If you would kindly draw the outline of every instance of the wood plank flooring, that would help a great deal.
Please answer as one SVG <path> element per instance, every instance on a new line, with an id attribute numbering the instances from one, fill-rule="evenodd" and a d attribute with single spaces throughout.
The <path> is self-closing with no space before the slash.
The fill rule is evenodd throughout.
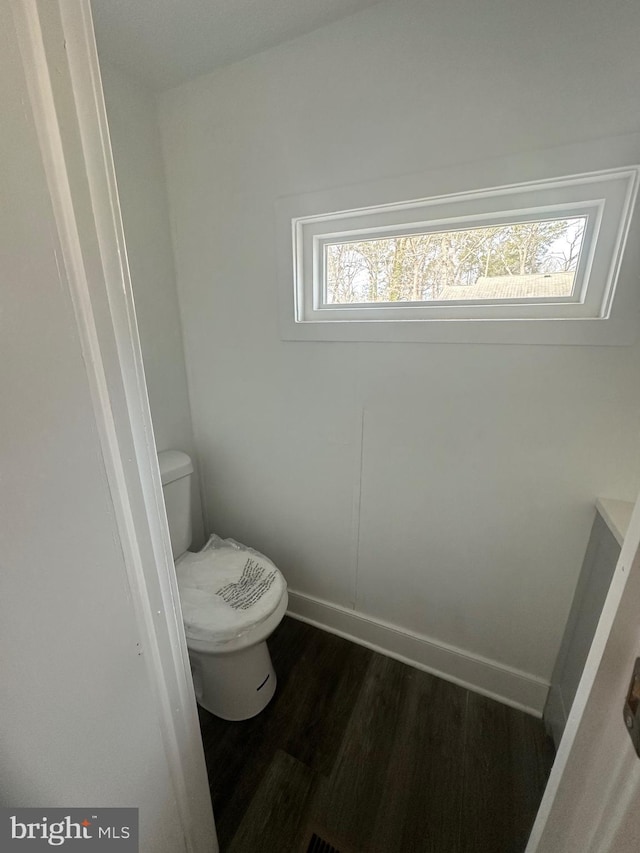
<path id="1" fill-rule="evenodd" d="M 293 619 L 285 618 L 269 642 L 278 681 L 276 695 L 266 710 L 252 720 L 236 723 L 223 721 L 199 709 L 214 811 L 222 853 L 306 853 L 312 831 L 345 853 L 523 853 L 553 759 L 553 747 L 537 719 Z"/>

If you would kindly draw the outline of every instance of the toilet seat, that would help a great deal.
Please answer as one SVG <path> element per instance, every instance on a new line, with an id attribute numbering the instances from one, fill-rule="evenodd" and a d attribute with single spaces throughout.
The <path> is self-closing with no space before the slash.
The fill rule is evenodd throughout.
<path id="1" fill-rule="evenodd" d="M 272 632 L 286 611 L 288 596 L 284 577 L 273 563 L 262 555 L 237 543 L 213 536 L 200 552 L 186 552 L 175 564 L 184 624 L 189 648 L 216 653 L 235 651 L 262 641 Z"/>

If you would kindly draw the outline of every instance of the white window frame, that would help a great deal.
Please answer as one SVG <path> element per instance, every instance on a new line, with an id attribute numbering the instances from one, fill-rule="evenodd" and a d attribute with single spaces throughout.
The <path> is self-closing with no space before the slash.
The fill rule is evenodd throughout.
<path id="1" fill-rule="evenodd" d="M 633 335 L 627 318 L 627 332 L 621 336 L 620 323 L 610 323 L 617 292 L 617 282 L 638 188 L 639 168 L 632 166 L 491 188 L 339 210 L 305 212 L 314 201 L 308 197 L 284 200 L 280 206 L 280 227 L 289 232 L 287 288 L 281 295 L 281 327 L 285 340 L 356 340 L 563 343 L 629 343 Z M 327 244 L 537 220 L 570 218 L 586 216 L 587 220 L 572 296 L 537 299 L 435 301 L 412 303 L 325 304 L 324 259 Z M 342 198 L 357 197 L 358 192 L 348 188 L 335 194 Z"/>
<path id="2" fill-rule="evenodd" d="M 348 220 L 350 228 L 333 233 L 314 233 L 315 229 L 327 226 L 319 217 L 313 222 L 300 223 L 300 238 L 296 240 L 301 276 L 296 295 L 296 322 L 333 322 L 338 320 L 372 322 L 395 320 L 413 321 L 439 319 L 509 319 L 586 316 L 600 316 L 604 299 L 605 282 L 602 278 L 596 287 L 588 287 L 596 242 L 604 212 L 604 199 L 575 204 L 501 211 L 496 213 L 417 220 L 429 212 L 430 201 L 421 201 L 409 210 L 413 221 L 397 225 L 390 224 L 352 230 L 353 220 Z M 324 301 L 326 286 L 325 247 L 340 242 L 449 231 L 554 219 L 560 220 L 585 216 L 587 220 L 572 295 L 541 299 L 537 298 L 429 301 L 385 303 L 330 304 Z M 389 205 L 353 219 L 364 221 L 369 218 L 377 223 L 394 218 Z M 454 202 L 444 201 L 443 208 Z"/>

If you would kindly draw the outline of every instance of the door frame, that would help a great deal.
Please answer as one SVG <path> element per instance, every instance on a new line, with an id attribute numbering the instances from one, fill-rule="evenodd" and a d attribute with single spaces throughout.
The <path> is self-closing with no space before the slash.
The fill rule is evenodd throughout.
<path id="1" fill-rule="evenodd" d="M 165 508 L 143 366 L 89 0 L 10 0 L 19 46 L 61 250 L 60 264 L 65 268 L 111 496 L 141 640 L 141 650 L 156 703 L 158 720 L 187 853 L 217 853 L 218 847 Z"/>
<path id="2" fill-rule="evenodd" d="M 640 496 L 636 502 L 601 615 L 549 778 L 534 824 L 525 853 L 549 853 L 545 833 L 554 816 L 554 809 L 571 762 L 579 762 L 582 748 L 578 738 L 582 723 L 588 712 L 602 661 L 622 603 L 626 596 L 637 595 L 640 587 Z M 590 827 L 582 827 L 586 837 L 593 838 L 597 834 L 615 833 L 619 826 L 619 816 L 615 807 L 616 794 L 628 770 L 628 765 L 622 761 L 617 763 L 616 778 L 609 778 L 606 800 L 601 802 L 601 809 Z M 607 713 L 612 713 L 623 728 L 622 711 L 624 695 L 611 696 L 611 707 Z M 633 650 L 625 649 L 633 659 L 640 653 L 640 649 Z M 632 751 L 630 740 L 625 746 Z M 583 851 L 592 848 L 580 846 Z"/>
<path id="3" fill-rule="evenodd" d="M 182 822 L 186 850 L 201 853 L 218 851 L 203 754 L 145 382 L 90 6 L 90 0 L 11 0 L 53 205 L 64 255 L 98 423 L 101 427 L 101 443 L 141 631 L 148 647 L 147 664 L 158 702 L 158 713 Z M 640 574 L 640 499 L 636 504 L 602 614 L 525 853 L 544 853 L 543 836 L 566 770 L 574 755 L 575 742 L 630 574 Z"/>

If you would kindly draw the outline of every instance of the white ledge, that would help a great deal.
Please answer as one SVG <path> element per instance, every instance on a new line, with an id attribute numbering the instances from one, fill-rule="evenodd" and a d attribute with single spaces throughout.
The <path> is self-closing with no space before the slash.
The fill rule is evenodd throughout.
<path id="1" fill-rule="evenodd" d="M 596 509 L 607 525 L 620 545 L 622 546 L 630 521 L 634 506 L 633 502 L 619 500 L 607 498 L 597 498 L 596 503 Z"/>

